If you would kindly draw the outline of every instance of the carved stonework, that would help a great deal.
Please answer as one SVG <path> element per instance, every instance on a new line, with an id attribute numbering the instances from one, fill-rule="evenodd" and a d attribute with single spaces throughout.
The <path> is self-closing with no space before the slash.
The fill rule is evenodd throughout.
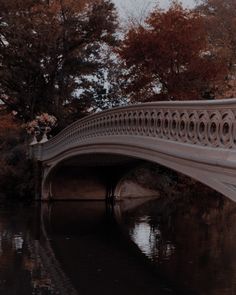
<path id="1" fill-rule="evenodd" d="M 90 138 L 118 135 L 143 136 L 156 138 L 195 145 L 229 149 L 236 148 L 236 100 L 225 100 L 221 101 L 211 101 L 182 103 L 184 102 L 154 103 L 136 105 L 114 109 L 89 116 L 86 118 L 78 121 L 68 127 L 53 139 L 41 145 L 42 149 L 42 156 L 39 152 L 39 147 L 33 147 L 36 158 L 40 155 L 42 159 L 49 158 L 58 153 L 58 151 L 64 150 L 77 143 Z"/>

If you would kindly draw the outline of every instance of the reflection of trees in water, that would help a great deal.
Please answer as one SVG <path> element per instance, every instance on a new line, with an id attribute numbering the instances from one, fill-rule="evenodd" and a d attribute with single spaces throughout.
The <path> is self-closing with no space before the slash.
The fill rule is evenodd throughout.
<path id="1" fill-rule="evenodd" d="M 45 266 L 43 262 L 41 252 L 40 254 L 41 247 L 39 241 L 33 240 L 28 235 L 26 239 L 28 253 L 29 251 L 29 255 L 24 257 L 24 266 L 30 273 L 32 286 L 34 290 L 47 290 L 50 294 L 52 293 L 53 294 L 55 290 L 55 287 L 52 281 L 49 271 Z"/>
<path id="2" fill-rule="evenodd" d="M 235 251 L 236 243 L 236 204 L 227 199 L 222 197 L 217 194 L 213 195 L 204 195 L 196 194 L 194 195 L 170 200 L 166 199 L 152 201 L 132 211 L 124 213 L 124 219 L 130 231 L 131 236 L 145 254 L 154 262 L 158 269 L 174 282 L 187 288 L 200 292 L 210 294 L 235 294 L 236 290 L 236 255 Z M 149 235 L 148 239 L 143 232 L 144 228 Z"/>
<path id="3" fill-rule="evenodd" d="M 54 294 L 64 295 L 68 294 L 73 295 L 77 293 L 72 286 L 69 280 L 64 273 L 55 257 L 50 245 L 49 241 L 43 241 L 45 242 L 33 240 L 29 237 L 27 243 L 28 249 L 30 254 L 30 258 L 26 262 L 26 266 L 31 274 L 32 282 L 34 289 L 38 290 L 44 288 L 51 292 Z"/>
<path id="4" fill-rule="evenodd" d="M 0 217 L 0 294 L 38 294 L 42 295 L 59 294 L 77 294 L 73 288 L 57 262 L 51 249 L 50 244 L 46 237 L 41 232 L 40 240 L 34 236 L 35 226 L 39 227 L 39 219 L 35 220 L 36 211 L 35 208 L 31 208 L 32 212 L 20 209 L 2 210 Z"/>
<path id="5" fill-rule="evenodd" d="M 1 282 L 0 291 L 1 294 L 43 294 L 54 294 L 52 286 L 50 286 L 50 281 L 47 274 L 43 269 L 36 254 L 35 250 L 33 251 L 32 243 L 36 243 L 31 235 L 32 231 L 31 225 L 33 226 L 30 214 L 27 218 L 24 210 L 11 209 L 1 212 L 0 217 L 0 278 Z"/>
<path id="6" fill-rule="evenodd" d="M 33 255 L 38 258 L 38 263 L 43 274 L 47 274 L 45 275 L 46 280 L 42 281 L 50 284 L 49 285 L 55 293 L 61 295 L 65 295 L 69 294 L 72 295 L 76 295 L 77 293 L 70 281 L 63 271 L 59 263 L 56 258 L 51 246 L 50 241 L 47 235 L 45 228 L 45 223 L 48 225 L 50 217 L 50 206 L 47 204 L 41 206 L 40 223 L 40 240 L 35 240 L 29 239 L 29 243 L 33 247 L 31 247 Z"/>

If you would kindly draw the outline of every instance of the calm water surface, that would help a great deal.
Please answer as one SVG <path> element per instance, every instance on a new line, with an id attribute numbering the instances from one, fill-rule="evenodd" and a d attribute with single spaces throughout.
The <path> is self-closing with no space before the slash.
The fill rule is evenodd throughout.
<path id="1" fill-rule="evenodd" d="M 231 295 L 236 293 L 236 205 L 224 198 L 214 196 L 204 197 L 196 195 L 170 201 L 166 199 L 152 200 L 130 200 L 116 205 L 113 209 L 100 202 L 57 202 L 50 204 L 33 204 L 29 206 L 0 204 L 0 294 L 8 295 L 47 294 L 83 294 L 136 294 L 140 295 L 159 294 L 202 294 Z"/>

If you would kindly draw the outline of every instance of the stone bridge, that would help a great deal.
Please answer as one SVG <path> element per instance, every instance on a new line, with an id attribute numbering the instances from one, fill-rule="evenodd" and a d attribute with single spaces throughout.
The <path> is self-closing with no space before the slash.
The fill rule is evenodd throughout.
<path id="1" fill-rule="evenodd" d="M 47 199 L 63 191 L 65 183 L 69 181 L 69 185 L 76 195 L 76 186 L 84 186 L 83 181 L 79 182 L 77 172 L 85 178 L 91 176 L 90 181 L 85 183 L 88 188 L 92 184 L 99 187 L 103 179 L 99 182 L 88 167 L 94 167 L 97 175 L 110 177 L 117 166 L 124 166 L 139 160 L 145 160 L 165 166 L 195 179 L 223 194 L 236 202 L 236 99 L 227 99 L 227 100 L 175 102 L 159 102 L 140 104 L 117 108 L 90 115 L 70 125 L 49 141 L 32 145 L 30 149 L 30 156 L 42 164 L 41 191 L 41 199 Z M 119 182 L 117 177 L 113 193 L 119 198 Z M 65 198 L 68 191 L 64 190 Z"/>

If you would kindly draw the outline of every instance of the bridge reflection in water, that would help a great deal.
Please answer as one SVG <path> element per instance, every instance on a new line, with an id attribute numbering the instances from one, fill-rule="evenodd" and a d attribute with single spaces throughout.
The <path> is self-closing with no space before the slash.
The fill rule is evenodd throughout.
<path id="1" fill-rule="evenodd" d="M 0 208 L 0 235 L 1 239 L 0 256 L 0 294 L 7 294 L 64 294 L 143 294 L 191 294 L 230 295 L 236 293 L 236 205 L 227 199 L 220 197 L 194 195 L 186 198 L 178 198 L 174 202 L 162 199 L 151 200 L 142 204 L 140 198 L 137 205 L 133 199 L 131 203 L 122 202 L 111 210 L 102 202 L 57 202 L 49 204 L 42 204 L 41 209 L 35 206 L 27 208 Z"/>

